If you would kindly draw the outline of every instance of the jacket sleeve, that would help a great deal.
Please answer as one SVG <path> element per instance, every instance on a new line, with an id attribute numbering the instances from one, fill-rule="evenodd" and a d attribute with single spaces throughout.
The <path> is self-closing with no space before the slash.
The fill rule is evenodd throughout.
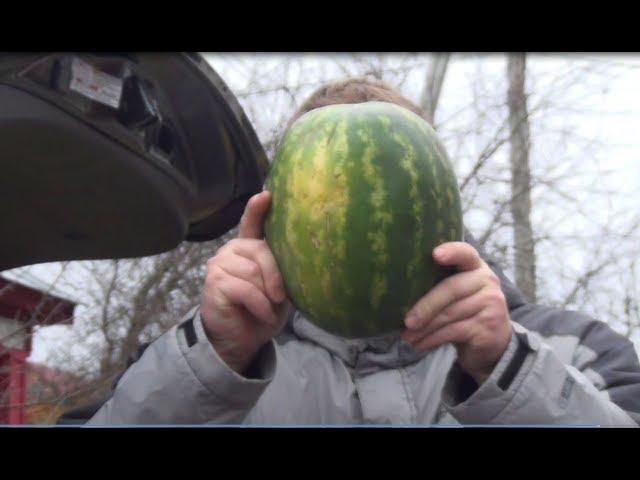
<path id="1" fill-rule="evenodd" d="M 188 425 L 208 423 L 229 424 L 241 423 L 273 378 L 276 366 L 276 353 L 273 341 L 265 345 L 258 354 L 251 368 L 253 378 L 245 378 L 229 368 L 219 356 L 205 335 L 198 309 L 193 309 L 181 324 L 170 329 L 149 346 L 139 360 L 126 371 L 118 383 L 111 398 L 96 412 L 87 425 L 97 426 L 104 425 L 148 424 L 163 425 Z"/>
<path id="2" fill-rule="evenodd" d="M 475 424 L 617 426 L 637 426 L 640 421 L 640 364 L 632 342 L 617 334 L 604 323 L 596 321 L 577 313 L 528 304 L 517 312 L 518 322 L 512 322 L 514 333 L 509 346 L 490 377 L 481 386 L 465 391 L 471 379 L 455 363 L 448 375 L 442 394 L 444 406 L 455 419 L 463 424 Z"/>

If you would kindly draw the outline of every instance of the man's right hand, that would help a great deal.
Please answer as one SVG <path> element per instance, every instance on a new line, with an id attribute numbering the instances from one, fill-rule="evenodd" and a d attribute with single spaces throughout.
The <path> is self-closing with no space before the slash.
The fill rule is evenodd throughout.
<path id="1" fill-rule="evenodd" d="M 244 374 L 257 352 L 281 330 L 285 323 L 290 304 L 287 300 L 283 281 L 272 252 L 263 238 L 264 221 L 271 202 L 271 192 L 265 191 L 250 198 L 240 222 L 239 236 L 220 248 L 215 256 L 208 260 L 206 278 L 201 301 L 201 314 L 205 331 L 219 356 L 237 373 Z"/>

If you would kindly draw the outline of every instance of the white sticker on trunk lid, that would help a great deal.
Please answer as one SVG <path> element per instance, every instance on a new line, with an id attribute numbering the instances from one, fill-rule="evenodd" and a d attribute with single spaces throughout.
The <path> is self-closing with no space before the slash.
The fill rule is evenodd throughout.
<path id="1" fill-rule="evenodd" d="M 84 96 L 118 110 L 122 92 L 123 81 L 118 78 L 100 71 L 78 58 L 74 58 L 72 62 L 72 72 L 71 76 L 70 89 L 79 93 Z"/>

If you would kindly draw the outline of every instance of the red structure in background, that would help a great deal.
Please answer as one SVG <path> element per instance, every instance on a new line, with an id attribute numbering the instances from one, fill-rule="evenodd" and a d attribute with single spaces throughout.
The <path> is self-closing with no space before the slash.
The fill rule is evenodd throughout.
<path id="1" fill-rule="evenodd" d="M 70 301 L 21 283 L 0 276 L 0 323 L 13 325 L 15 333 L 0 334 L 0 424 L 24 424 L 25 414 L 27 373 L 26 360 L 31 352 L 31 335 L 35 325 L 71 324 L 76 304 Z M 19 328 L 15 329 L 16 324 Z"/>

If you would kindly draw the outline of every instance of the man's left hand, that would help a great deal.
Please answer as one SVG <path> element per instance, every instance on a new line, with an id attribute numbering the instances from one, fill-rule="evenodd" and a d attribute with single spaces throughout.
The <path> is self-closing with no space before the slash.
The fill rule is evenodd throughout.
<path id="1" fill-rule="evenodd" d="M 458 272 L 442 281 L 417 302 L 408 313 L 405 319 L 406 329 L 401 337 L 417 350 L 429 350 L 450 342 L 456 347 L 459 365 L 480 385 L 488 378 L 505 351 L 511 339 L 512 329 L 507 303 L 500 286 L 500 279 L 481 258 L 476 250 L 470 244 L 463 242 L 449 242 L 438 246 L 434 251 L 433 256 L 436 262 L 444 266 L 455 267 Z"/>

